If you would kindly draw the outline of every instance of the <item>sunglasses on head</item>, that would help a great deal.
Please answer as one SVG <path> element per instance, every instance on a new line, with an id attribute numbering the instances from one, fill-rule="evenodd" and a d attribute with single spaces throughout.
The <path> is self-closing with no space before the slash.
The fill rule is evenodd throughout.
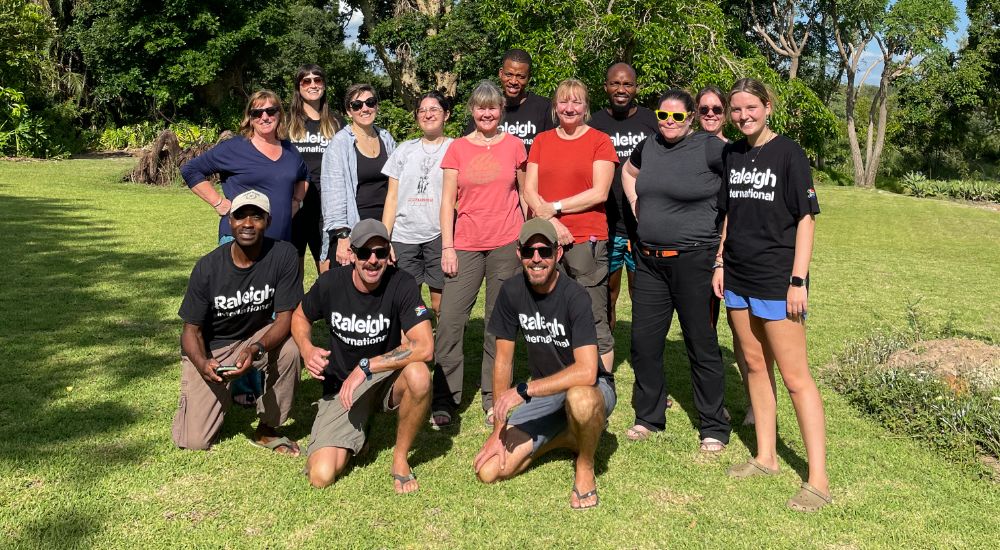
<path id="1" fill-rule="evenodd" d="M 388 247 L 351 247 L 357 257 L 361 261 L 368 261 L 373 254 L 375 255 L 376 259 L 381 260 L 388 258 L 390 251 Z"/>
<path id="2" fill-rule="evenodd" d="M 276 116 L 280 111 L 279 107 L 273 106 L 272 107 L 262 108 L 254 108 L 249 110 L 249 113 L 252 118 L 260 118 L 265 112 L 271 117 Z"/>
<path id="3" fill-rule="evenodd" d="M 371 108 L 375 108 L 378 104 L 378 100 L 374 96 L 368 98 L 364 101 L 360 100 L 352 100 L 349 104 L 350 109 L 354 111 L 360 110 L 363 105 Z"/>
<path id="4" fill-rule="evenodd" d="M 674 112 L 670 111 L 656 110 L 655 113 L 657 119 L 661 121 L 666 121 L 672 118 L 675 122 L 679 123 L 683 123 L 686 119 L 689 113 L 685 112 Z"/>
<path id="5" fill-rule="evenodd" d="M 703 116 L 708 115 L 710 112 L 718 116 L 723 114 L 724 110 L 721 106 L 714 106 L 710 107 L 706 106 L 700 106 L 699 109 L 699 113 Z"/>
<path id="6" fill-rule="evenodd" d="M 552 258 L 554 250 L 552 246 L 540 246 L 536 247 L 530 246 L 521 246 L 519 250 L 521 258 L 527 260 L 533 259 L 536 252 L 537 252 L 540 258 L 545 259 Z"/>
<path id="7" fill-rule="evenodd" d="M 300 85 L 304 85 L 308 86 L 314 84 L 324 84 L 324 77 L 316 76 L 314 77 L 305 77 L 300 80 Z"/>

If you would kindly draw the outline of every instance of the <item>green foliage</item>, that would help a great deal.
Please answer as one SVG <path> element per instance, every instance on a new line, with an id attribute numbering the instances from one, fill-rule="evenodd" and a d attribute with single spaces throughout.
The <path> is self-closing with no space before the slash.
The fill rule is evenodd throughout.
<path id="1" fill-rule="evenodd" d="M 179 145 L 182 149 L 196 145 L 216 142 L 220 134 L 220 130 L 216 127 L 201 125 L 185 121 L 178 121 L 167 125 L 161 121 L 144 121 L 136 124 L 105 128 L 101 133 L 97 141 L 97 147 L 106 151 L 118 151 L 143 148 L 152 144 L 163 130 L 168 128 L 174 132 L 178 138 Z"/>
<path id="2" fill-rule="evenodd" d="M 0 0 L 0 85 L 15 89 L 27 95 L 29 100 L 35 95 L 44 95 L 45 90 L 42 86 L 42 75 L 48 72 L 51 62 L 48 58 L 47 51 L 55 33 L 54 24 L 40 4 L 26 0 Z"/>
<path id="3" fill-rule="evenodd" d="M 981 201 L 1000 202 L 1000 182 L 996 181 L 974 180 L 930 180 L 918 173 L 911 172 L 902 178 L 901 185 L 905 193 L 917 197 L 941 197 L 975 201 Z"/>

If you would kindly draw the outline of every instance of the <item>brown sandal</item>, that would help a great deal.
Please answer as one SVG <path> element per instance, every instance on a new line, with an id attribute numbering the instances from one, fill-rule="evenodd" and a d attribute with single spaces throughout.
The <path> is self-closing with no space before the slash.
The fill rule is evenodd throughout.
<path id="1" fill-rule="evenodd" d="M 801 512 L 815 512 L 827 505 L 832 503 L 832 497 L 822 493 L 813 486 L 806 482 L 802 482 L 799 492 L 793 497 L 787 501 L 787 506 L 793 510 Z"/>
<path id="2" fill-rule="evenodd" d="M 727 472 L 728 476 L 739 479 L 762 475 L 763 476 L 772 476 L 779 473 L 779 469 L 772 469 L 767 467 L 752 457 L 747 462 L 730 467 Z"/>

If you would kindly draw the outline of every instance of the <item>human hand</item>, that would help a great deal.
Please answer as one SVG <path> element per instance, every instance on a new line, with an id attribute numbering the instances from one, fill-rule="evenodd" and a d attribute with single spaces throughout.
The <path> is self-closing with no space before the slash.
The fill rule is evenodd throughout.
<path id="1" fill-rule="evenodd" d="M 357 366 L 345 380 L 339 392 L 340 400 L 345 410 L 350 410 L 354 400 L 354 393 L 359 386 L 366 381 L 366 374 Z"/>
<path id="2" fill-rule="evenodd" d="M 223 198 L 219 205 L 214 208 L 219 216 L 226 216 L 229 212 L 231 208 L 231 201 L 224 197 Z"/>
<path id="3" fill-rule="evenodd" d="M 213 358 L 208 358 L 199 365 L 195 365 L 200 375 L 206 382 L 215 384 L 224 383 L 224 381 L 220 376 L 215 373 L 215 370 L 221 366 L 217 360 Z"/>
<path id="4" fill-rule="evenodd" d="M 807 291 L 805 287 L 789 286 L 786 298 L 786 311 L 789 317 L 796 321 L 801 321 L 804 315 L 807 311 Z"/>
<path id="5" fill-rule="evenodd" d="M 336 261 L 341 265 L 346 265 L 350 264 L 352 260 L 351 258 L 350 243 L 347 238 L 338 239 L 336 251 Z"/>
<path id="6" fill-rule="evenodd" d="M 301 201 L 297 200 L 296 201 L 293 197 L 291 208 L 291 215 L 293 219 L 299 211 L 301 207 Z"/>
<path id="7" fill-rule="evenodd" d="M 447 277 L 455 277 L 458 272 L 458 266 L 457 253 L 453 247 L 442 249 L 442 257 L 441 262 L 442 270 Z"/>
<path id="8" fill-rule="evenodd" d="M 322 380 L 326 379 L 323 374 L 326 366 L 329 364 L 328 358 L 331 352 L 328 350 L 312 345 L 309 349 L 304 351 L 302 355 L 304 360 L 305 366 L 307 370 L 314 379 Z"/>
<path id="9" fill-rule="evenodd" d="M 330 267 L 331 263 L 329 259 L 328 259 L 321 261 L 319 264 L 319 274 L 320 274 L 324 273 L 330 269 Z"/>
<path id="10" fill-rule="evenodd" d="M 498 429 L 492 433 L 474 459 L 474 470 L 477 474 L 482 467 L 494 457 L 499 457 L 500 471 L 504 471 L 506 459 L 506 449 L 500 435 L 504 429 Z"/>
<path id="11" fill-rule="evenodd" d="M 548 219 L 555 217 L 556 213 L 555 209 L 552 203 L 548 202 L 542 201 L 538 208 L 533 210 L 536 216 Z"/>
<path id="12" fill-rule="evenodd" d="M 501 421 L 505 423 L 511 411 L 518 406 L 524 403 L 524 400 L 514 387 L 512 387 L 503 392 L 498 398 L 495 398 L 493 407 L 495 422 Z"/>
<path id="13" fill-rule="evenodd" d="M 721 267 L 714 269 L 713 272 L 711 285 L 716 298 L 723 299 L 724 293 L 724 269 Z"/>
<path id="14" fill-rule="evenodd" d="M 554 218 L 549 220 L 552 224 L 556 231 L 559 244 L 565 246 L 572 244 L 574 240 L 571 232 L 557 219 Z"/>
<path id="15" fill-rule="evenodd" d="M 248 345 L 239 353 L 234 363 L 236 370 L 223 373 L 222 378 L 228 382 L 236 379 L 242 376 L 250 367 L 253 363 L 253 356 L 256 346 Z"/>

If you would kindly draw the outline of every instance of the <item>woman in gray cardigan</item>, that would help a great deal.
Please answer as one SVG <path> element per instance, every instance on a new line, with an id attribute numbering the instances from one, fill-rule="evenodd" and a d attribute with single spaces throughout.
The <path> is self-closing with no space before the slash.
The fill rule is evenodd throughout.
<path id="1" fill-rule="evenodd" d="M 321 197 L 324 235 L 321 256 L 324 260 L 321 267 L 323 271 L 329 268 L 331 258 L 341 265 L 350 263 L 349 242 L 346 238 L 353 226 L 362 219 L 372 218 L 381 220 L 389 179 L 381 173 L 388 156 L 395 150 L 396 142 L 387 131 L 374 125 L 378 110 L 378 99 L 371 84 L 353 84 L 346 92 L 344 105 L 351 122 L 334 136 L 323 154 L 321 176 Z"/>

